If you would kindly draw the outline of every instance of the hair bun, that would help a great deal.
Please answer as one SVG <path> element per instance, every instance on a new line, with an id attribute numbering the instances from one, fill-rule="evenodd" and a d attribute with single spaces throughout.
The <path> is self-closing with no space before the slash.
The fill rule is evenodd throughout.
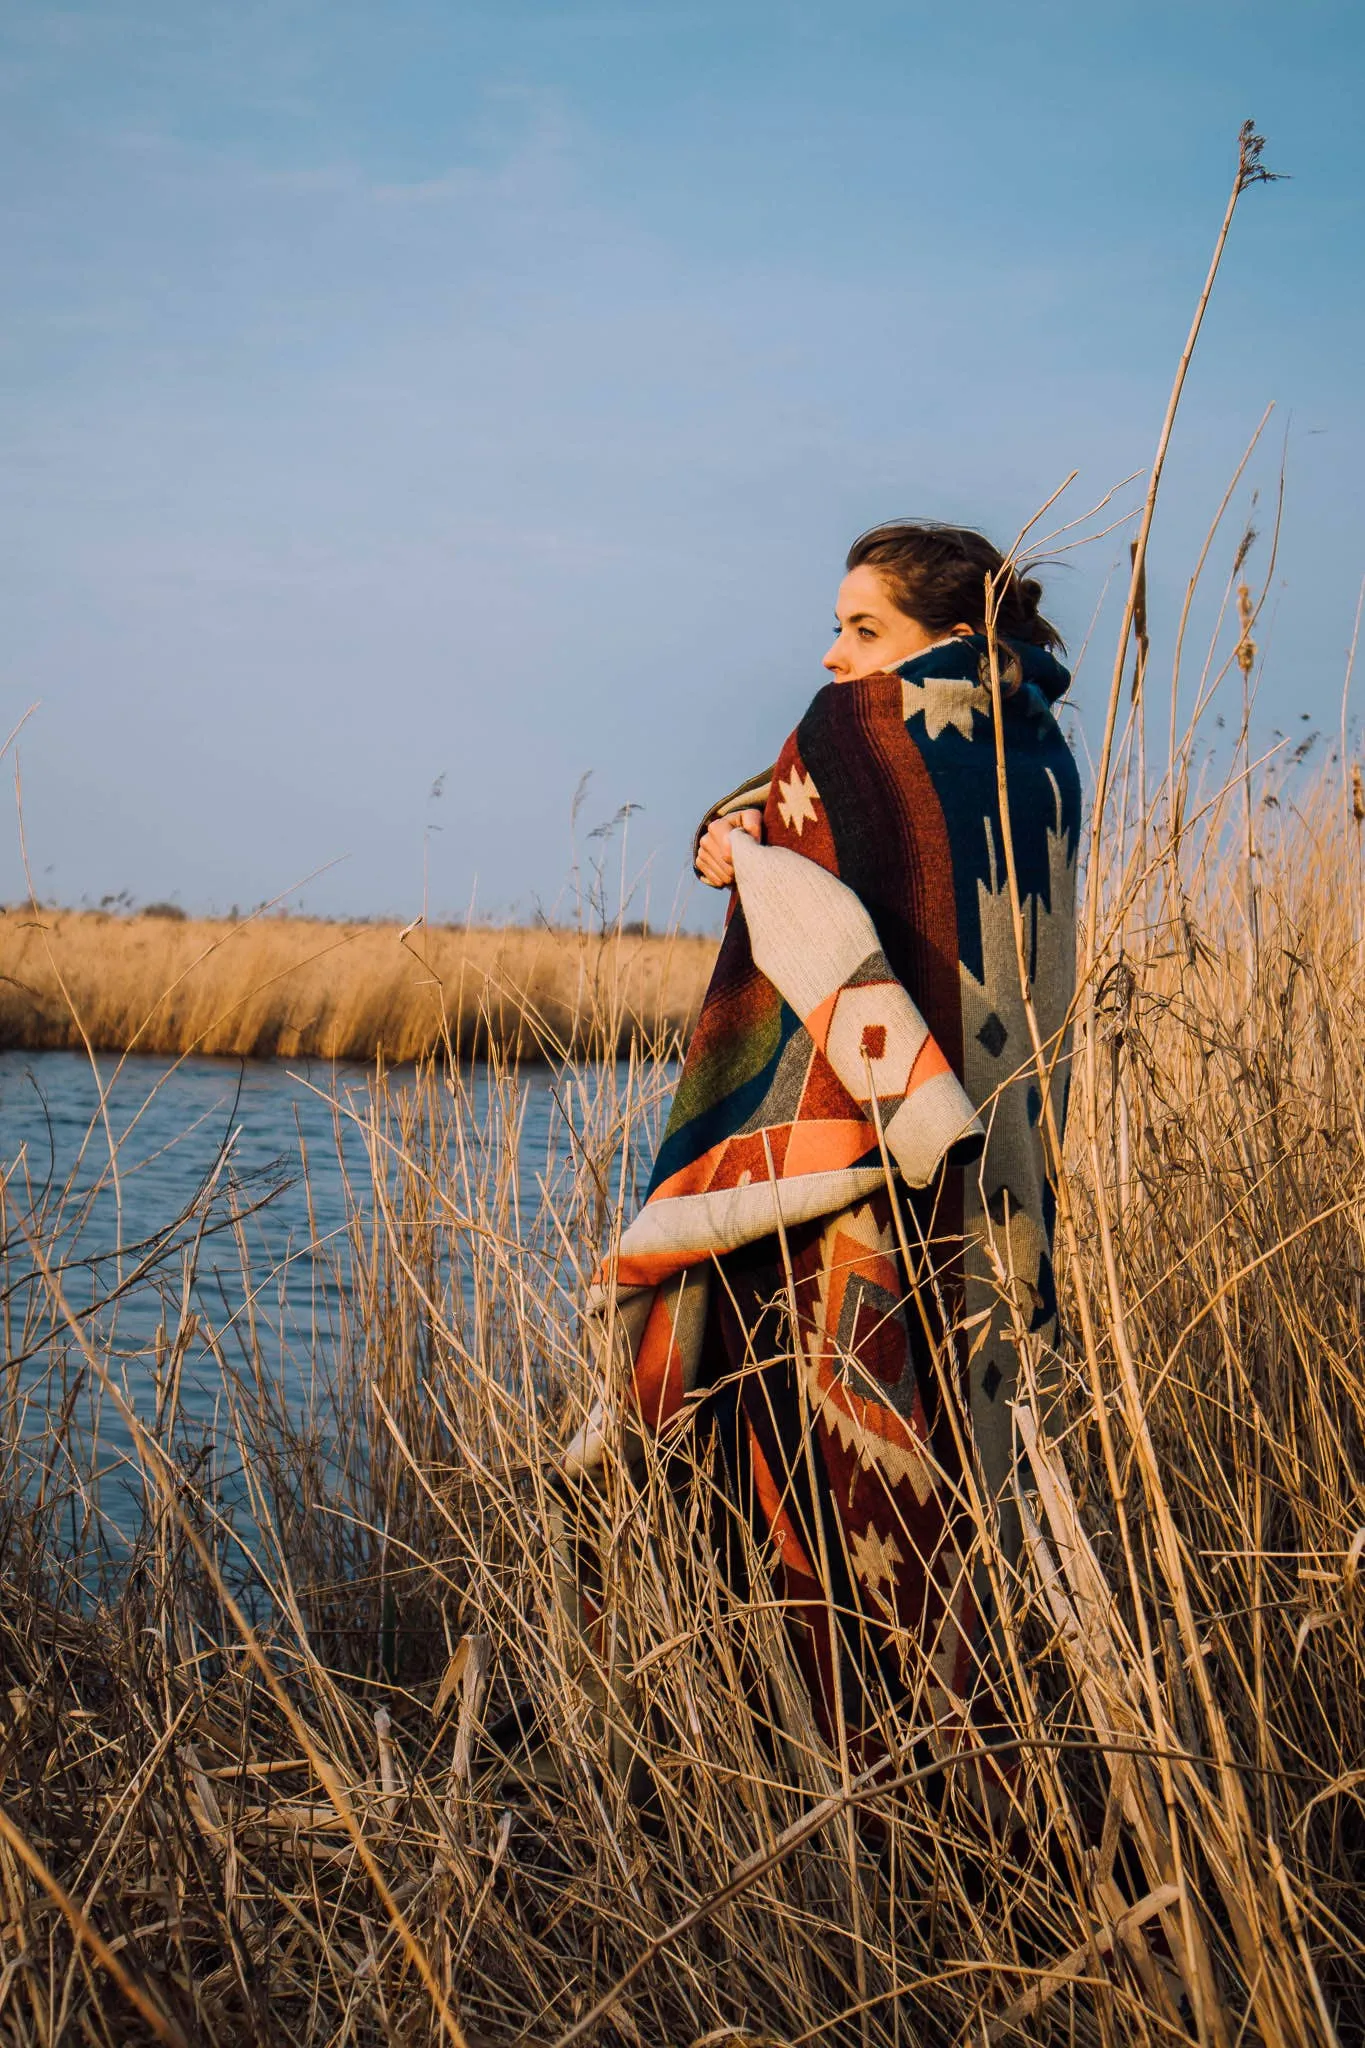
<path id="1" fill-rule="evenodd" d="M 986 580 L 999 578 L 998 623 L 1003 636 L 1043 647 L 1062 647 L 1061 635 L 1041 613 L 1042 585 L 1033 575 L 1004 574 L 1005 559 L 988 539 L 973 529 L 923 522 L 895 521 L 868 530 L 855 541 L 846 558 L 847 571 L 866 566 L 879 571 L 897 608 L 935 636 L 947 636 L 964 623 L 977 632 L 985 630 Z"/>

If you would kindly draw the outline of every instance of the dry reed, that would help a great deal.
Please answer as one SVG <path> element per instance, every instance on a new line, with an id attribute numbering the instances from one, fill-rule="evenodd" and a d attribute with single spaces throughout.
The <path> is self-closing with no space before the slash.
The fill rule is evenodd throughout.
<path id="1" fill-rule="evenodd" d="M 0 2040 L 394 2042 L 448 2039 L 559 2042 L 624 1979 L 621 1998 L 588 2029 L 600 2042 L 1353 2042 L 1365 2038 L 1363 1498 L 1365 1410 L 1359 1339 L 1365 1271 L 1365 904 L 1357 826 L 1338 801 L 1260 814 L 1258 967 L 1247 946 L 1238 852 L 1190 840 L 1178 928 L 1114 921 L 1099 1013 L 1098 1097 L 1073 1113 L 1066 1275 L 1067 1428 L 1036 1451 L 1031 1550 L 1012 1579 L 1004 1696 L 1024 1746 L 1011 1823 L 990 1835 L 966 1799 L 914 1780 L 917 1728 L 903 1728 L 889 1785 L 862 1786 L 849 1860 L 838 1759 L 819 1741 L 766 1600 L 728 1591 L 698 1534 L 708 1469 L 611 1478 L 608 1677 L 621 1703 L 614 1737 L 594 1720 L 592 1675 L 554 1597 L 545 1479 L 594 1382 L 577 1317 L 585 1270 L 613 1223 L 605 1191 L 629 1130 L 645 1137 L 667 1077 L 652 1061 L 565 1070 L 575 1154 L 531 1216 L 515 1167 L 521 1096 L 514 1066 L 494 1067 L 476 1105 L 457 1070 L 345 1102 L 371 1162 L 339 1269 L 341 1323 L 316 1332 L 321 1373 L 302 1412 L 284 1400 L 260 1323 L 242 1359 L 185 1272 L 171 1291 L 135 1470 L 146 1496 L 132 1564 L 105 1571 L 76 1373 L 120 1386 L 125 1366 L 101 1324 L 17 1285 L 32 1256 L 13 1185 L 6 1204 L 12 1354 L 45 1343 L 49 1378 L 12 1405 L 4 1493 Z M 492 1769 L 478 1731 L 513 1696 L 532 1695 L 550 1736 L 539 1768 Z M 214 1439 L 179 1418 L 176 1391 L 188 1360 L 217 1361 L 226 1415 Z M 757 1660 L 787 1732 L 777 1751 L 738 1701 Z M 1004 1574 L 989 1519 L 976 1541 Z"/>

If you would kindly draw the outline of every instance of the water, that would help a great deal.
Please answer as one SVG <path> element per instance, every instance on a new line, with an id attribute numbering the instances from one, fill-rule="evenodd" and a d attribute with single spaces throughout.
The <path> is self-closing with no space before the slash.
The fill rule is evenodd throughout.
<path id="1" fill-rule="evenodd" d="M 80 1372 L 81 1354 L 34 1265 L 31 1240 L 39 1241 L 69 1303 L 144 1419 L 155 1410 L 158 1332 L 163 1350 L 187 1308 L 203 1314 L 225 1354 L 261 1359 L 285 1404 L 303 1404 L 313 1375 L 327 1369 L 326 1347 L 344 1277 L 348 1215 L 369 1202 L 368 1160 L 357 1126 L 343 1114 L 338 1150 L 336 1103 L 364 1112 L 372 1070 L 324 1065 L 102 1057 L 93 1068 L 83 1053 L 0 1053 L 0 1170 L 5 1176 L 3 1303 L 7 1386 L 27 1396 L 20 1427 L 47 1435 L 54 1407 Z M 567 1163 L 572 1143 L 551 1073 L 526 1071 L 518 1160 L 523 1220 L 533 1216 L 542 1179 Z M 222 1368 L 202 1342 L 187 1350 L 178 1411 L 184 1428 L 211 1433 L 222 1419 Z M 99 1454 L 125 1455 L 132 1448 L 124 1422 L 106 1405 L 99 1421 Z M 127 1521 L 132 1508 L 106 1485 L 100 1501 L 116 1525 Z M 92 1424 L 83 1404 L 76 1435 L 94 1458 Z M 475 1121 L 488 1087 L 475 1076 Z"/>

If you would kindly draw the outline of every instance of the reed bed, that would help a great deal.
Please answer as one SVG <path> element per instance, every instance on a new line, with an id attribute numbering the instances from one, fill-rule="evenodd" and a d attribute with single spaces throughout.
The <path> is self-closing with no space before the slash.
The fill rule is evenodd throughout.
<path id="1" fill-rule="evenodd" d="M 608 1052 L 591 1035 L 609 1015 L 626 1045 L 633 1033 L 686 1032 L 698 1009 L 716 952 L 713 940 L 674 932 L 657 936 L 606 926 L 499 928 L 336 924 L 277 914 L 231 922 L 39 909 L 30 905 L 0 911 L 0 1046 L 244 1057 L 409 1063 L 450 1042 L 458 1053 L 485 1053 L 492 1047 L 520 1057 Z"/>
<path id="2" fill-rule="evenodd" d="M 1000 1689 L 1021 1748 L 1009 1811 L 984 1821 L 963 1770 L 923 1772 L 922 1730 L 905 1726 L 888 1767 L 861 1778 L 819 1739 L 755 1567 L 747 1600 L 720 1577 L 703 1534 L 709 1461 L 613 1467 L 603 1509 L 608 1632 L 595 1652 L 566 1624 L 555 1590 L 546 1478 L 598 1381 L 579 1315 L 586 1272 L 632 1194 L 622 1152 L 646 1149 L 670 1078 L 662 1042 L 620 1063 L 565 1067 L 559 1096 L 574 1148 L 533 1212 L 515 1161 L 523 1096 L 511 1062 L 472 1091 L 457 1064 L 338 1098 L 338 1117 L 365 1141 L 336 1319 L 314 1333 L 321 1369 L 305 1402 L 287 1402 L 269 1360 L 265 1304 L 241 1346 L 182 1258 L 165 1269 L 166 1312 L 131 1453 L 89 1442 L 82 1381 L 117 1408 L 128 1367 L 101 1314 L 67 1308 L 12 1175 L 4 1213 L 12 1375 L 3 1485 L 0 2041 L 350 2042 L 1352 2043 L 1365 2039 L 1365 1385 L 1360 1356 L 1365 1253 L 1365 998 L 1360 830 L 1332 784 L 1299 811 L 1262 812 L 1254 950 L 1238 854 L 1217 858 L 1216 815 L 1184 840 L 1176 918 L 1152 914 L 1173 875 L 1118 847 L 1111 879 L 1149 878 L 1107 926 L 1093 1061 L 1077 1060 L 1063 1232 L 1065 1416 L 1052 1442 L 1036 1442 L 1029 1401 L 1017 1410 L 1034 1472 L 1024 1566 L 1010 1574 L 985 1511 L 974 1537 L 1009 1612 Z M 513 1697 L 531 1696 L 549 1733 L 541 1755 L 502 1767 L 480 1731 Z M 130 1555 L 110 1539 L 91 1476 L 104 1457 L 143 1489 Z M 184 1374 L 212 1364 L 225 1389 L 221 1427 L 192 1429 L 177 1407 Z M 745 1705 L 759 1667 L 780 1742 Z"/>

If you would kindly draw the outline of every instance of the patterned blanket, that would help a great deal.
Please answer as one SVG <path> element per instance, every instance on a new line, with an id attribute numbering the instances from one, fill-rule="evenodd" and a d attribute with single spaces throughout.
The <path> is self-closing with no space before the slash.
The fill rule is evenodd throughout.
<path id="1" fill-rule="evenodd" d="M 885 674 L 822 689 L 769 772 L 715 806 L 707 819 L 761 803 L 765 844 L 734 834 L 736 892 L 715 972 L 689 1049 L 644 1204 L 599 1277 L 596 1304 L 628 1344 L 638 1428 L 663 1433 L 705 1413 L 717 1424 L 727 1492 L 776 1580 L 820 1721 L 865 1733 L 888 1696 L 937 1716 L 972 1694 L 981 1602 L 964 1531 L 966 1472 L 982 1473 L 1010 1545 L 1010 1516 L 1002 1500 L 1013 1454 L 1009 1409 L 1018 1373 L 1008 1306 L 1047 1342 L 1056 1313 L 1050 1254 L 1053 1213 L 1040 1130 L 1042 1106 L 1022 998 L 1005 868 L 986 642 L 977 638 L 947 642 Z M 1033 1000 L 1045 1041 L 1060 1054 L 1073 990 L 1075 860 L 1080 820 L 1080 779 L 1049 706 L 1066 690 L 1068 673 L 1039 648 L 1001 646 L 1004 764 Z M 569 1471 L 592 1472 L 601 1431 L 590 1423 L 570 1449 Z M 1051 1083 L 1059 1126 L 1064 1108 L 1064 1060 L 1054 1059 Z"/>

